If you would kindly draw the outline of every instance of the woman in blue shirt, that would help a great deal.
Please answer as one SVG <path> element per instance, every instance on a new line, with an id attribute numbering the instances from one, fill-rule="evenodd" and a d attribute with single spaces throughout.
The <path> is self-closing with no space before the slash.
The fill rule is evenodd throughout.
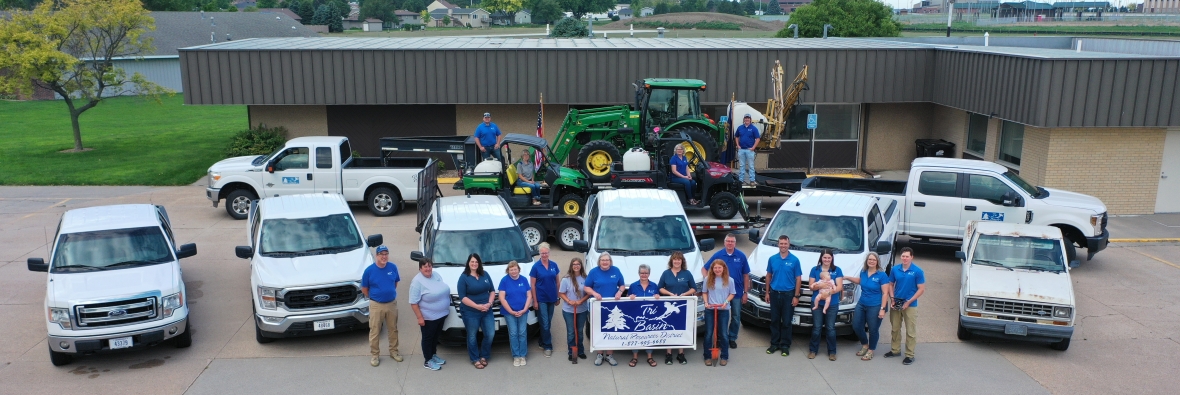
<path id="1" fill-rule="evenodd" d="M 625 285 L 621 271 L 613 265 L 613 260 L 609 253 L 603 252 L 598 259 L 598 265 L 589 271 L 584 288 L 586 293 L 600 300 L 613 297 L 614 300 L 618 300 L 625 289 Z M 617 366 L 617 362 L 613 357 L 613 350 L 598 351 L 594 365 L 599 367 L 604 361 L 613 366 Z"/>
<path id="2" fill-rule="evenodd" d="M 683 253 L 675 250 L 669 258 L 668 269 L 662 274 L 658 284 L 660 294 L 667 296 L 691 296 L 696 294 L 696 282 L 690 270 L 686 270 L 684 266 L 685 260 Z M 675 351 L 677 361 L 681 364 L 687 364 L 687 360 L 684 353 L 684 349 L 668 349 L 665 358 L 665 364 L 672 365 L 673 354 Z"/>
<path id="3" fill-rule="evenodd" d="M 812 325 L 812 332 L 810 341 L 808 359 L 814 359 L 818 351 L 821 335 L 826 338 L 829 360 L 836 361 L 836 341 L 835 320 L 839 313 L 838 308 L 844 286 L 843 285 L 844 276 L 840 268 L 834 264 L 834 256 L 831 249 L 822 249 L 818 263 L 811 271 L 808 279 L 813 296 Z M 831 295 L 832 303 L 837 304 L 836 308 L 830 309 L 825 313 L 826 303 L 816 303 L 814 296 L 820 290 L 829 285 L 819 283 L 821 272 L 828 272 L 834 285 Z"/>
<path id="4" fill-rule="evenodd" d="M 527 320 L 527 315 L 532 302 L 532 293 L 528 279 L 520 275 L 520 265 L 515 261 L 510 261 L 506 269 L 507 276 L 502 278 L 499 285 L 499 297 L 502 314 L 505 318 L 507 323 L 509 334 L 510 349 L 514 359 L 513 366 L 526 366 L 527 348 L 527 331 L 528 327 Z"/>
<path id="5" fill-rule="evenodd" d="M 693 191 L 695 187 L 695 183 L 688 169 L 689 163 L 685 155 L 685 151 L 683 145 L 677 145 L 674 149 L 675 155 L 670 158 L 670 169 L 672 174 L 669 175 L 669 182 L 684 185 L 686 196 L 689 200 L 689 205 L 697 205 L 699 201 L 695 200 Z"/>
<path id="6" fill-rule="evenodd" d="M 467 345 L 470 360 L 477 369 L 482 369 L 487 366 L 493 338 L 495 333 L 495 324 L 492 307 L 495 296 L 495 289 L 490 278 L 484 270 L 481 259 L 478 254 L 472 252 L 467 261 L 467 266 L 457 283 L 457 295 L 461 301 L 459 308 L 466 331 Z M 477 347 L 476 335 L 481 329 L 484 333 L 482 341 Z"/>
<path id="7" fill-rule="evenodd" d="M 439 274 L 433 273 L 433 263 L 428 259 L 424 259 L 419 262 L 420 273 L 413 278 L 410 288 L 409 303 L 416 316 L 417 322 L 420 327 L 422 336 L 421 346 L 423 351 L 424 363 L 424 368 L 437 371 L 447 362 L 436 354 L 439 335 L 441 334 L 444 322 L 449 313 L 451 299 L 450 288 L 443 280 Z"/>
<path id="8" fill-rule="evenodd" d="M 859 276 L 846 278 L 851 282 L 860 285 L 861 294 L 855 310 L 852 324 L 853 329 L 860 341 L 862 348 L 855 354 L 863 360 L 867 361 L 871 360 L 879 339 L 879 328 L 885 315 L 887 304 L 887 290 L 890 283 L 888 275 L 880 268 L 879 257 L 876 253 L 870 252 L 866 258 Z M 866 322 L 868 329 L 866 333 Z"/>
<path id="9" fill-rule="evenodd" d="M 638 269 L 639 280 L 631 284 L 629 288 L 629 299 L 633 300 L 639 297 L 653 297 L 657 301 L 660 295 L 658 286 L 654 283 L 650 281 L 651 268 L 645 264 L 641 264 Z M 653 357 L 653 349 L 647 349 L 647 363 L 652 367 L 658 366 Z M 628 365 L 635 368 L 638 362 L 639 348 L 633 351 L 633 356 Z"/>

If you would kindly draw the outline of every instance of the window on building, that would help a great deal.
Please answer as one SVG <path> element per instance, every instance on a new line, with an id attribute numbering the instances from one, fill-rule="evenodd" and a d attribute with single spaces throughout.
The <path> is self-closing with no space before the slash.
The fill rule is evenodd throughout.
<path id="1" fill-rule="evenodd" d="M 1024 125 L 1014 122 L 1004 121 L 1002 125 L 998 158 L 997 159 L 1012 165 L 1018 166 L 1020 165 L 1024 133 Z"/>
<path id="2" fill-rule="evenodd" d="M 971 113 L 969 121 L 965 151 L 974 154 L 978 157 L 983 157 L 986 148 L 988 117 L 980 114 Z"/>
<path id="3" fill-rule="evenodd" d="M 818 114 L 818 121 L 815 136 L 815 140 L 857 140 L 859 136 L 860 104 L 829 104 L 816 106 L 808 105 L 796 106 L 793 112 L 788 118 L 785 140 L 810 140 L 810 132 L 806 125 L 808 114 Z"/>

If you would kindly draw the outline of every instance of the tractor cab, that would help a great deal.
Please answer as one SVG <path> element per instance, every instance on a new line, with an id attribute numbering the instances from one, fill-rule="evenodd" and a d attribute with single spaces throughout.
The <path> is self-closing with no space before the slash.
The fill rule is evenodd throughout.
<path id="1" fill-rule="evenodd" d="M 640 112 L 640 124 L 645 132 L 659 134 L 658 130 L 662 130 L 679 121 L 688 120 L 704 120 L 700 108 L 699 94 L 706 88 L 705 82 L 700 80 L 680 79 L 651 78 L 637 81 L 636 102 L 635 108 Z"/>

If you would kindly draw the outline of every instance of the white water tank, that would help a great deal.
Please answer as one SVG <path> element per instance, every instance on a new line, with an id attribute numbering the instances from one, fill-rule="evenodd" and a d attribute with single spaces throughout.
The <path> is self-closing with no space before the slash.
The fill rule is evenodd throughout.
<path id="1" fill-rule="evenodd" d="M 491 159 L 480 162 L 475 168 L 474 171 L 475 174 L 496 174 L 501 172 L 503 167 L 501 162 L 495 159 Z"/>
<path id="2" fill-rule="evenodd" d="M 731 132 L 735 132 L 737 127 L 743 124 L 743 119 L 746 114 L 750 114 L 753 123 L 759 133 L 763 133 L 765 125 L 761 123 L 766 121 L 766 116 L 745 102 L 734 102 L 733 107 L 728 113 L 732 113 L 734 119 L 732 119 L 730 124 Z"/>
<path id="3" fill-rule="evenodd" d="M 647 152 L 641 148 L 635 147 L 626 152 L 623 156 L 623 171 L 651 171 L 651 165 L 649 156 Z"/>

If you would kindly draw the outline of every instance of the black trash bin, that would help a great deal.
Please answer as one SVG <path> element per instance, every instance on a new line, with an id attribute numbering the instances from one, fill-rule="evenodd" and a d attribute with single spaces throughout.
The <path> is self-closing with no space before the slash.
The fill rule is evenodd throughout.
<path id="1" fill-rule="evenodd" d="M 918 139 L 916 141 L 917 157 L 938 157 L 953 158 L 955 144 L 951 142 L 940 139 Z"/>

